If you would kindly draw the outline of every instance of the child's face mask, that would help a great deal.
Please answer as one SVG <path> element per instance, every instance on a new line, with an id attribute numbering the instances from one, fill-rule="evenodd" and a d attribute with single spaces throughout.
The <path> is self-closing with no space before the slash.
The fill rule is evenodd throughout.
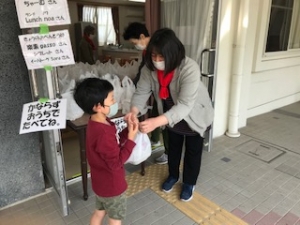
<path id="1" fill-rule="evenodd" d="M 118 104 L 116 101 L 113 105 L 109 106 L 106 107 L 109 107 L 109 114 L 107 114 L 107 117 L 111 118 L 112 117 L 116 115 L 118 111 Z"/>

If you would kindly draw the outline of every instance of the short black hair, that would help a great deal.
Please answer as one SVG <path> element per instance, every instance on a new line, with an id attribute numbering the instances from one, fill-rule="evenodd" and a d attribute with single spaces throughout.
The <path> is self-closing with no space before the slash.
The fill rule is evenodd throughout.
<path id="1" fill-rule="evenodd" d="M 152 70 L 154 72 L 155 68 L 152 61 L 152 57 L 151 56 L 152 52 L 155 52 L 162 55 L 164 57 L 165 65 L 165 74 L 166 74 L 172 71 L 180 65 L 182 60 L 185 58 L 185 50 L 184 46 L 180 40 L 177 37 L 174 31 L 168 28 L 164 28 L 157 30 L 152 36 L 148 44 L 147 49 L 145 55 L 145 63 L 148 69 Z"/>
<path id="2" fill-rule="evenodd" d="M 103 79 L 97 78 L 87 78 L 85 79 L 80 81 L 76 83 L 76 86 L 74 90 L 74 98 L 79 107 L 86 113 L 90 114 L 91 115 L 96 113 L 93 109 L 94 106 L 99 104 L 103 106 L 104 106 L 104 101 L 107 97 L 109 92 L 113 91 L 113 85 L 108 81 Z"/>
<path id="3" fill-rule="evenodd" d="M 130 23 L 125 29 L 123 35 L 124 40 L 135 39 L 139 39 L 141 34 L 142 34 L 146 37 L 148 37 L 150 36 L 148 31 L 145 25 L 141 23 L 137 22 L 132 22 L 134 23 Z"/>
<path id="4" fill-rule="evenodd" d="M 84 29 L 84 35 L 90 35 L 94 33 L 95 32 L 95 28 L 93 26 L 89 25 L 87 25 Z"/>

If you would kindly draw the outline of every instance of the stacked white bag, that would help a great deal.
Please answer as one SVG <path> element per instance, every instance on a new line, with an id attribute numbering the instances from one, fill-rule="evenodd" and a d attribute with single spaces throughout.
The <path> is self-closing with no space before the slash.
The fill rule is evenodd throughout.
<path id="1" fill-rule="evenodd" d="M 90 77 L 98 77 L 110 81 L 114 87 L 114 94 L 115 98 L 118 103 L 119 107 L 123 113 L 129 112 L 131 98 L 135 90 L 135 87 L 131 79 L 133 79 L 137 74 L 140 63 L 139 61 L 132 60 L 130 63 L 126 62 L 124 66 L 120 66 L 117 60 L 113 63 L 110 61 L 103 63 L 97 61 L 95 65 L 91 65 L 80 62 L 73 65 L 57 68 L 58 74 L 60 90 L 62 97 L 68 99 L 67 108 L 67 120 L 74 120 L 81 117 L 84 113 L 78 106 L 75 101 L 73 97 L 73 90 L 77 81 Z"/>
<path id="2" fill-rule="evenodd" d="M 114 98 L 117 103 L 118 103 L 119 109 L 123 108 L 122 107 L 122 100 L 121 100 L 123 93 L 123 89 L 121 85 L 121 82 L 118 76 L 113 74 L 106 74 L 100 78 L 107 80 L 113 85 L 114 89 Z"/>
<path id="3" fill-rule="evenodd" d="M 132 79 L 127 76 L 125 76 L 122 81 L 123 95 L 121 99 L 122 103 L 122 112 L 124 115 L 130 112 L 130 106 L 132 95 L 134 94 L 135 90 L 135 86 L 132 80 Z"/>

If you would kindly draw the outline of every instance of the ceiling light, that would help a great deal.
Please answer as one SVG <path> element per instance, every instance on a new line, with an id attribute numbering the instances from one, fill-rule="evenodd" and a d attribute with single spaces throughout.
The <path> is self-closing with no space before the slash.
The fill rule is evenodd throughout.
<path id="1" fill-rule="evenodd" d="M 145 2 L 147 0 L 130 0 L 128 1 L 139 2 Z"/>

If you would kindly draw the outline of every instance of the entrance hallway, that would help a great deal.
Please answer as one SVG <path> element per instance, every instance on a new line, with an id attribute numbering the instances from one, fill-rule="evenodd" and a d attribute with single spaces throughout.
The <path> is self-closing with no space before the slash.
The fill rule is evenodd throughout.
<path id="1" fill-rule="evenodd" d="M 146 174 L 144 178 L 137 174 L 140 166 L 126 166 L 129 185 L 128 212 L 124 225 L 148 225 L 152 224 L 159 225 L 182 225 L 209 224 L 214 225 L 251 224 L 264 225 L 281 224 L 290 225 L 295 224 L 300 225 L 300 110 L 299 102 L 274 111 L 248 119 L 247 127 L 240 129 L 241 137 L 237 138 L 231 138 L 224 136 L 214 139 L 211 153 L 204 152 L 200 175 L 193 200 L 187 203 L 180 202 L 177 198 L 180 187 L 180 183 L 174 188 L 173 193 L 165 194 L 159 190 L 159 184 L 166 173 L 166 165 L 153 165 L 153 159 L 158 156 L 160 152 L 153 154 L 147 163 Z M 28 225 L 58 225 L 62 224 L 87 225 L 91 214 L 94 209 L 94 197 L 89 187 L 89 198 L 86 202 L 82 200 L 82 190 L 81 181 L 68 186 L 69 196 L 71 203 L 70 216 L 62 217 L 54 192 L 48 192 L 40 196 L 0 211 L 0 225 L 13 225 L 17 224 Z"/>

